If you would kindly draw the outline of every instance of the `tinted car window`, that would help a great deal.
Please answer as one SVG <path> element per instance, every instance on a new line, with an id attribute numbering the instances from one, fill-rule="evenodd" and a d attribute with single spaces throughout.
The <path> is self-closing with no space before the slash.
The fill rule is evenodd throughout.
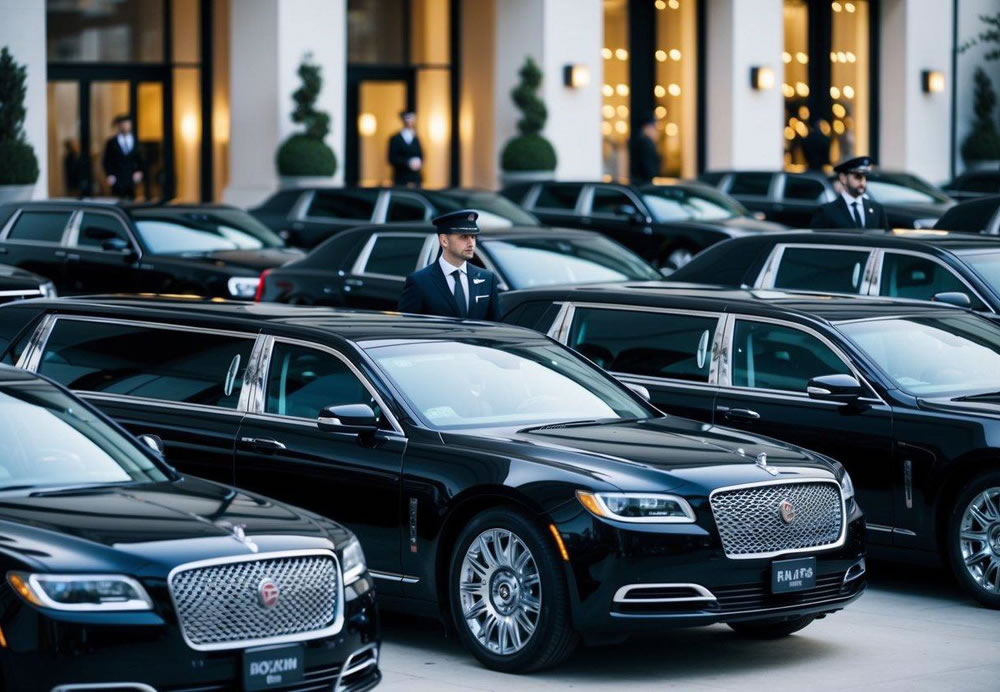
<path id="1" fill-rule="evenodd" d="M 733 200 L 713 189 L 696 189 L 692 187 L 674 186 L 648 186 L 641 189 L 642 199 L 656 220 L 663 222 L 692 220 L 703 221 L 723 220 L 742 216 L 743 209 Z"/>
<path id="2" fill-rule="evenodd" d="M 615 372 L 702 382 L 708 382 L 712 344 L 718 319 L 713 317 L 595 308 L 576 308 L 571 328 L 569 345 L 602 367 Z"/>
<path id="3" fill-rule="evenodd" d="M 426 236 L 377 236 L 363 271 L 365 273 L 404 277 L 415 271 L 418 258 L 426 240 Z"/>
<path id="4" fill-rule="evenodd" d="M 66 226 L 71 216 L 71 212 L 47 212 L 25 211 L 18 217 L 8 235 L 8 239 L 23 241 L 53 243 L 60 243 Z"/>
<path id="5" fill-rule="evenodd" d="M 58 319 L 51 333 L 39 367 L 39 372 L 72 389 L 165 400 L 175 402 L 237 408 L 244 371 L 255 339 L 211 333 L 66 319 Z"/>
<path id="6" fill-rule="evenodd" d="M 951 208 L 939 219 L 933 228 L 938 229 L 967 232 L 980 232 L 986 229 L 1000 206 L 1000 197 L 990 197 L 983 199 L 977 199 L 961 203 Z"/>
<path id="7" fill-rule="evenodd" d="M 342 360 L 328 353 L 311 348 L 277 342 L 274 346 L 268 371 L 265 407 L 265 413 L 313 419 L 317 418 L 322 409 L 329 406 L 352 404 L 367 404 L 375 408 L 373 399 L 362 383 Z"/>
<path id="8" fill-rule="evenodd" d="M 865 266 L 870 254 L 868 250 L 843 250 L 820 248 L 784 248 L 773 287 L 839 293 L 859 293 Z"/>
<path id="9" fill-rule="evenodd" d="M 626 212 L 624 208 L 630 208 L 635 211 L 635 204 L 631 198 L 627 194 L 622 191 L 607 187 L 597 187 L 594 191 L 591 210 L 591 213 L 621 216 L 634 212 Z"/>
<path id="10" fill-rule="evenodd" d="M 418 200 L 392 195 L 389 204 L 386 219 L 389 222 L 421 221 L 425 219 L 427 212 L 426 206 Z"/>
<path id="11" fill-rule="evenodd" d="M 973 174 L 960 180 L 956 188 L 961 191 L 982 193 L 987 194 L 995 194 L 1000 192 L 1000 172 L 993 173 Z"/>
<path id="12" fill-rule="evenodd" d="M 783 195 L 785 199 L 807 201 L 819 201 L 824 193 L 825 189 L 823 185 L 820 181 L 806 177 L 794 176 L 790 175 L 786 177 Z"/>
<path id="13" fill-rule="evenodd" d="M 513 225 L 526 226 L 535 226 L 540 225 L 537 218 L 510 200 L 495 193 L 475 190 L 450 190 L 436 193 L 425 193 L 438 208 L 439 212 L 443 213 L 465 209 L 473 209 L 479 213 L 478 224 L 481 228 L 492 228 L 509 227 Z"/>
<path id="14" fill-rule="evenodd" d="M 872 198 L 884 204 L 889 203 L 920 203 L 939 204 L 951 202 L 950 198 L 937 188 L 912 174 L 876 172 L 869 175 L 867 189 Z"/>
<path id="15" fill-rule="evenodd" d="M 733 175 L 728 193 L 735 196 L 740 195 L 765 197 L 768 195 L 772 177 L 771 173 L 737 173 Z"/>
<path id="16" fill-rule="evenodd" d="M 571 211 L 575 208 L 579 195 L 582 189 L 582 185 L 543 185 L 535 201 L 534 206 L 536 208 Z"/>
<path id="17" fill-rule="evenodd" d="M 801 330 L 780 325 L 740 320 L 736 320 L 733 338 L 733 363 L 732 382 L 734 386 L 805 393 L 808 381 L 815 377 L 833 374 L 852 374 L 846 364 L 829 348 L 818 339 Z"/>
<path id="18" fill-rule="evenodd" d="M 317 191 L 307 211 L 306 215 L 310 217 L 325 218 L 335 218 L 353 220 L 370 220 L 373 215 L 378 193 L 374 191 L 357 190 L 352 192 L 338 191 Z"/>
<path id="19" fill-rule="evenodd" d="M 698 178 L 698 180 L 708 185 L 717 186 L 725 175 L 725 172 L 708 172 L 701 174 Z"/>
<path id="20" fill-rule="evenodd" d="M 544 333 L 548 332 L 561 306 L 545 301 L 528 301 L 516 307 L 503 317 L 504 322 L 532 329 Z M 503 297 L 500 302 L 503 303 Z"/>
<path id="21" fill-rule="evenodd" d="M 285 243 L 269 229 L 243 210 L 219 208 L 185 210 L 179 209 L 139 210 L 131 212 L 135 225 L 146 247 L 155 254 L 175 254 L 191 252 L 195 253 L 230 250 L 253 250 L 282 247 Z"/>
<path id="22" fill-rule="evenodd" d="M 119 220 L 108 214 L 85 212 L 82 216 L 78 238 L 77 245 L 99 250 L 104 242 L 112 238 L 117 238 L 128 242 L 127 232 Z"/>
<path id="23" fill-rule="evenodd" d="M 930 300 L 935 294 L 943 292 L 962 292 L 969 296 L 973 309 L 981 309 L 985 307 L 971 292 L 969 288 L 950 270 L 926 257 L 887 252 L 883 258 L 880 282 L 880 295 L 894 297 Z"/>

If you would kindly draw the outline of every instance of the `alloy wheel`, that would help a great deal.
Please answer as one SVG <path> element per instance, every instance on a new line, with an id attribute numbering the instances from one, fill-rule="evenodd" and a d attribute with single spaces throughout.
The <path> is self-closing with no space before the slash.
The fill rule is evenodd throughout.
<path id="1" fill-rule="evenodd" d="M 972 579 L 984 590 L 992 594 L 1000 594 L 1000 487 L 990 487 L 975 496 L 965 509 L 960 526 L 960 548 L 965 567 Z"/>
<path id="2" fill-rule="evenodd" d="M 537 628 L 541 610 L 541 580 L 535 559 L 525 543 L 513 532 L 503 529 L 489 529 L 479 534 L 466 550 L 459 576 L 459 593 L 463 617 L 472 634 L 484 648 L 496 654 L 506 656 L 515 654 L 526 646 Z"/>

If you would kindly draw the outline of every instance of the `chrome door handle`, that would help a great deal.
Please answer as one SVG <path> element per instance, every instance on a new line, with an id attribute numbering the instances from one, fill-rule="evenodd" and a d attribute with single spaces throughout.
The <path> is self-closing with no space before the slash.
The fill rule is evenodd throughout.
<path id="1" fill-rule="evenodd" d="M 735 409 L 723 406 L 719 406 L 715 409 L 725 420 L 739 420 L 748 421 L 760 419 L 760 414 L 754 410 L 738 408 Z"/>
<path id="2" fill-rule="evenodd" d="M 249 446 L 262 451 L 272 451 L 285 450 L 286 446 L 278 440 L 262 438 L 242 437 L 240 441 L 245 446 Z"/>
<path id="3" fill-rule="evenodd" d="M 346 279 L 345 282 L 346 285 L 358 287 L 363 286 L 364 282 L 358 279 Z"/>

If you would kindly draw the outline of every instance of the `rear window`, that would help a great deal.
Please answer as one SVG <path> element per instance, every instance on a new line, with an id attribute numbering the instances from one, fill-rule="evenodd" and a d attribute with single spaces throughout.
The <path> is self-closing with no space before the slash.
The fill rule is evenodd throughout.
<path id="1" fill-rule="evenodd" d="M 418 258 L 426 240 L 426 236 L 392 236 L 376 236 L 373 246 L 363 270 L 367 274 L 379 274 L 400 277 L 406 277 L 415 270 Z"/>
<path id="2" fill-rule="evenodd" d="M 17 219 L 8 236 L 9 240 L 51 243 L 57 244 L 61 242 L 64 230 L 68 223 L 72 213 L 68 211 L 25 211 Z"/>
<path id="3" fill-rule="evenodd" d="M 582 189 L 582 185 L 543 185 L 534 204 L 534 208 L 571 211 L 575 208 L 578 198 Z"/>
<path id="4" fill-rule="evenodd" d="M 844 250 L 825 248 L 784 248 L 774 284 L 774 288 L 796 289 L 822 292 L 843 293 L 859 293 L 864 271 L 870 252 L 866 250 Z"/>
<path id="5" fill-rule="evenodd" d="M 306 216 L 318 218 L 331 218 L 353 220 L 370 220 L 373 215 L 378 192 L 374 191 L 357 190 L 352 192 L 336 191 L 317 191 L 310 204 Z"/>
<path id="6" fill-rule="evenodd" d="M 773 176 L 769 173 L 736 173 L 733 177 L 728 193 L 735 196 L 755 196 L 764 197 L 768 196 L 771 180 Z"/>
<path id="7" fill-rule="evenodd" d="M 547 301 L 529 301 L 517 306 L 502 318 L 504 322 L 546 333 L 552 325 L 558 313 L 561 306 Z M 503 296 L 500 303 L 503 304 Z"/>
<path id="8" fill-rule="evenodd" d="M 792 176 L 787 176 L 783 195 L 785 199 L 807 201 L 819 201 L 825 190 L 824 186 L 820 181 L 806 177 Z"/>

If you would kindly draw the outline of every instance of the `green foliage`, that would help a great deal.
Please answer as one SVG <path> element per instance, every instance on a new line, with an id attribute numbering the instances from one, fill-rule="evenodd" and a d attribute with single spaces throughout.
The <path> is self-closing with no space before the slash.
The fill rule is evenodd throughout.
<path id="1" fill-rule="evenodd" d="M 295 134 L 284 141 L 277 152 L 276 161 L 280 174 L 290 176 L 331 176 L 336 172 L 337 163 L 334 153 L 323 141 L 304 134 Z"/>
<path id="2" fill-rule="evenodd" d="M 962 143 L 961 150 L 963 157 L 966 161 L 983 160 L 1000 160 L 1000 133 L 995 122 L 993 115 L 997 100 L 997 96 L 989 77 L 982 68 L 977 68 L 974 77 L 975 85 L 973 109 L 975 117 L 972 131 Z"/>
<path id="3" fill-rule="evenodd" d="M 304 132 L 295 134 L 284 141 L 277 152 L 276 161 L 279 174 L 291 176 L 331 176 L 336 172 L 337 162 L 334 153 L 324 142 L 325 137 L 330 133 L 330 114 L 316 109 L 316 103 L 322 87 L 321 67 L 311 62 L 311 56 L 307 55 L 300 65 L 297 73 L 302 81 L 301 85 L 292 95 L 295 107 L 291 115 L 293 122 L 304 125 Z"/>
<path id="4" fill-rule="evenodd" d="M 0 184 L 11 185 L 21 185 L 32 184 L 38 179 L 39 171 L 37 159 L 32 146 L 25 140 L 23 125 L 26 115 L 24 103 L 26 92 L 26 68 L 16 63 L 6 46 L 0 52 Z"/>
<path id="5" fill-rule="evenodd" d="M 554 170 L 557 163 L 556 153 L 550 142 L 539 134 L 544 127 L 547 117 L 546 106 L 536 94 L 542 80 L 542 73 L 532 58 L 528 57 L 519 72 L 521 81 L 511 93 L 511 97 L 523 114 L 517 125 L 520 135 L 507 142 L 501 154 L 501 166 L 503 170 L 516 171 Z"/>
<path id="6" fill-rule="evenodd" d="M 980 15 L 979 20 L 988 27 L 983 31 L 979 33 L 977 38 L 970 39 L 959 47 L 958 52 L 962 53 L 981 43 L 984 44 L 997 44 L 998 48 L 989 48 L 985 56 L 986 61 L 1000 60 L 1000 11 L 993 15 Z"/>

